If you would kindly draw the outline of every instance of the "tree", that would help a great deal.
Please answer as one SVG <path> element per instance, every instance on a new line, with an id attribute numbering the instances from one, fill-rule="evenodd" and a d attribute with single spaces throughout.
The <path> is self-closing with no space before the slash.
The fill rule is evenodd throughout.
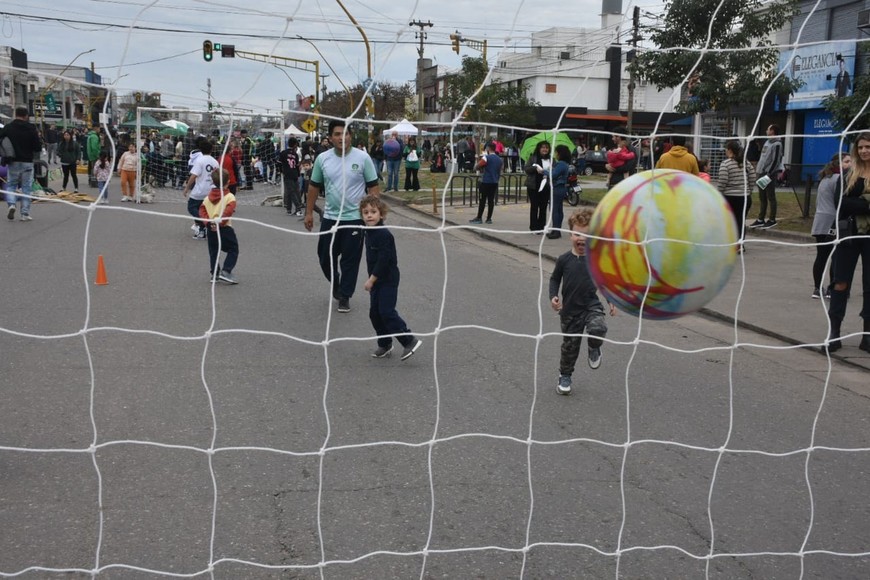
<path id="1" fill-rule="evenodd" d="M 374 105 L 374 118 L 381 120 L 397 120 L 407 116 L 406 111 L 406 104 L 414 95 L 409 83 L 402 85 L 387 83 L 378 83 L 371 93 Z M 328 91 L 319 106 L 320 112 L 326 115 L 338 117 L 347 117 L 361 102 L 366 89 L 360 83 L 345 90 Z M 366 112 L 364 107 L 356 114 L 358 118 L 364 117 Z"/>
<path id="2" fill-rule="evenodd" d="M 488 65 L 483 59 L 466 56 L 462 58 L 462 69 L 458 74 L 450 76 L 447 80 L 447 90 L 440 103 L 444 109 L 458 112 L 465 106 L 464 119 L 469 123 L 491 123 L 509 125 L 533 125 L 535 121 L 535 110 L 540 104 L 526 97 L 527 84 L 523 84 L 519 87 L 512 87 L 499 83 L 487 84 L 469 101 L 484 81 L 488 72 Z"/>
<path id="3" fill-rule="evenodd" d="M 680 112 L 691 114 L 714 110 L 730 118 L 732 108 L 760 103 L 767 87 L 772 83 L 769 93 L 784 98 L 793 94 L 802 82 L 783 74 L 773 81 L 780 55 L 770 38 L 771 34 L 789 23 L 799 11 L 797 0 L 742 0 L 738 1 L 702 0 L 667 0 L 665 4 L 665 16 L 655 26 L 641 26 L 641 32 L 657 49 L 674 49 L 642 51 L 630 65 L 638 79 L 648 80 L 660 89 L 676 87 L 691 73 L 687 88 L 688 98 L 681 100 L 677 107 Z M 703 54 L 697 50 L 705 47 L 711 51 Z"/>

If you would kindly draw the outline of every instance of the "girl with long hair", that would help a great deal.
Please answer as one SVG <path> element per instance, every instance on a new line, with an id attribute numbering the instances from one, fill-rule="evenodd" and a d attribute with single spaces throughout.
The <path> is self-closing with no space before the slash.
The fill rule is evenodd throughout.
<path id="1" fill-rule="evenodd" d="M 826 350 L 833 352 L 843 347 L 840 340 L 841 325 L 846 313 L 846 307 L 849 290 L 859 258 L 862 262 L 862 285 L 864 289 L 861 316 L 863 320 L 863 336 L 859 346 L 861 350 L 870 352 L 870 284 L 870 237 L 867 237 L 870 232 L 870 131 L 859 134 L 851 149 L 852 167 L 846 181 L 845 193 L 840 201 L 838 220 L 838 224 L 852 217 L 856 224 L 857 236 L 865 236 L 848 239 L 856 233 L 838 231 L 839 237 L 847 239 L 839 244 L 834 269 L 834 276 L 828 313 L 831 329 Z"/>

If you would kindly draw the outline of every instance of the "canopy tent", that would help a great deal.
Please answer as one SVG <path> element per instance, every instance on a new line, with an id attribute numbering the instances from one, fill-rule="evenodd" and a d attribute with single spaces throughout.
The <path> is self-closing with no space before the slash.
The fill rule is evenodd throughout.
<path id="1" fill-rule="evenodd" d="M 293 124 L 292 124 L 284 130 L 284 136 L 307 136 L 308 134 L 304 131 L 298 128 Z"/>
<path id="2" fill-rule="evenodd" d="M 146 129 L 155 129 L 159 131 L 167 129 L 167 126 L 163 124 L 146 111 L 141 114 L 141 128 Z M 134 111 L 130 111 L 123 122 L 118 126 L 128 129 L 136 129 L 136 117 Z"/>
<path id="3" fill-rule="evenodd" d="M 411 136 L 409 135 L 417 136 L 419 132 L 418 128 L 411 123 L 406 119 L 402 119 L 398 124 L 382 132 L 384 136 L 389 137 L 393 132 L 397 132 L 401 136 Z"/>

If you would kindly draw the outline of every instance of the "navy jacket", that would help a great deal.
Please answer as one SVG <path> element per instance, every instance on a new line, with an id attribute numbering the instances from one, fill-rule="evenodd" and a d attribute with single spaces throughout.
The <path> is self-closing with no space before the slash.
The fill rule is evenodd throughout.
<path id="1" fill-rule="evenodd" d="M 369 276 L 373 275 L 377 277 L 376 285 L 380 284 L 398 286 L 400 279 L 400 274 L 397 263 L 397 254 L 394 237 L 387 227 L 374 229 L 370 228 L 365 231 L 365 241 L 367 268 Z M 384 221 L 380 221 L 377 226 L 382 226 Z"/>

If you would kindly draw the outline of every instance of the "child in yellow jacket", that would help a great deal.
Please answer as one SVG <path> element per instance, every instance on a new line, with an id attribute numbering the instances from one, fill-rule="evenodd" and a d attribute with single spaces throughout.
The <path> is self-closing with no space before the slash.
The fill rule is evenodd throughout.
<path id="1" fill-rule="evenodd" d="M 239 249 L 238 241 L 230 220 L 236 208 L 236 199 L 227 187 L 229 180 L 229 174 L 227 170 L 219 168 L 213 171 L 212 176 L 213 183 L 217 186 L 212 189 L 200 207 L 200 217 L 204 220 L 208 220 L 207 233 L 207 238 L 210 261 L 210 279 L 215 281 L 215 274 L 219 280 L 230 284 L 237 284 L 237 280 L 232 273 L 238 259 Z M 222 267 L 219 263 L 219 250 L 227 253 Z"/>

